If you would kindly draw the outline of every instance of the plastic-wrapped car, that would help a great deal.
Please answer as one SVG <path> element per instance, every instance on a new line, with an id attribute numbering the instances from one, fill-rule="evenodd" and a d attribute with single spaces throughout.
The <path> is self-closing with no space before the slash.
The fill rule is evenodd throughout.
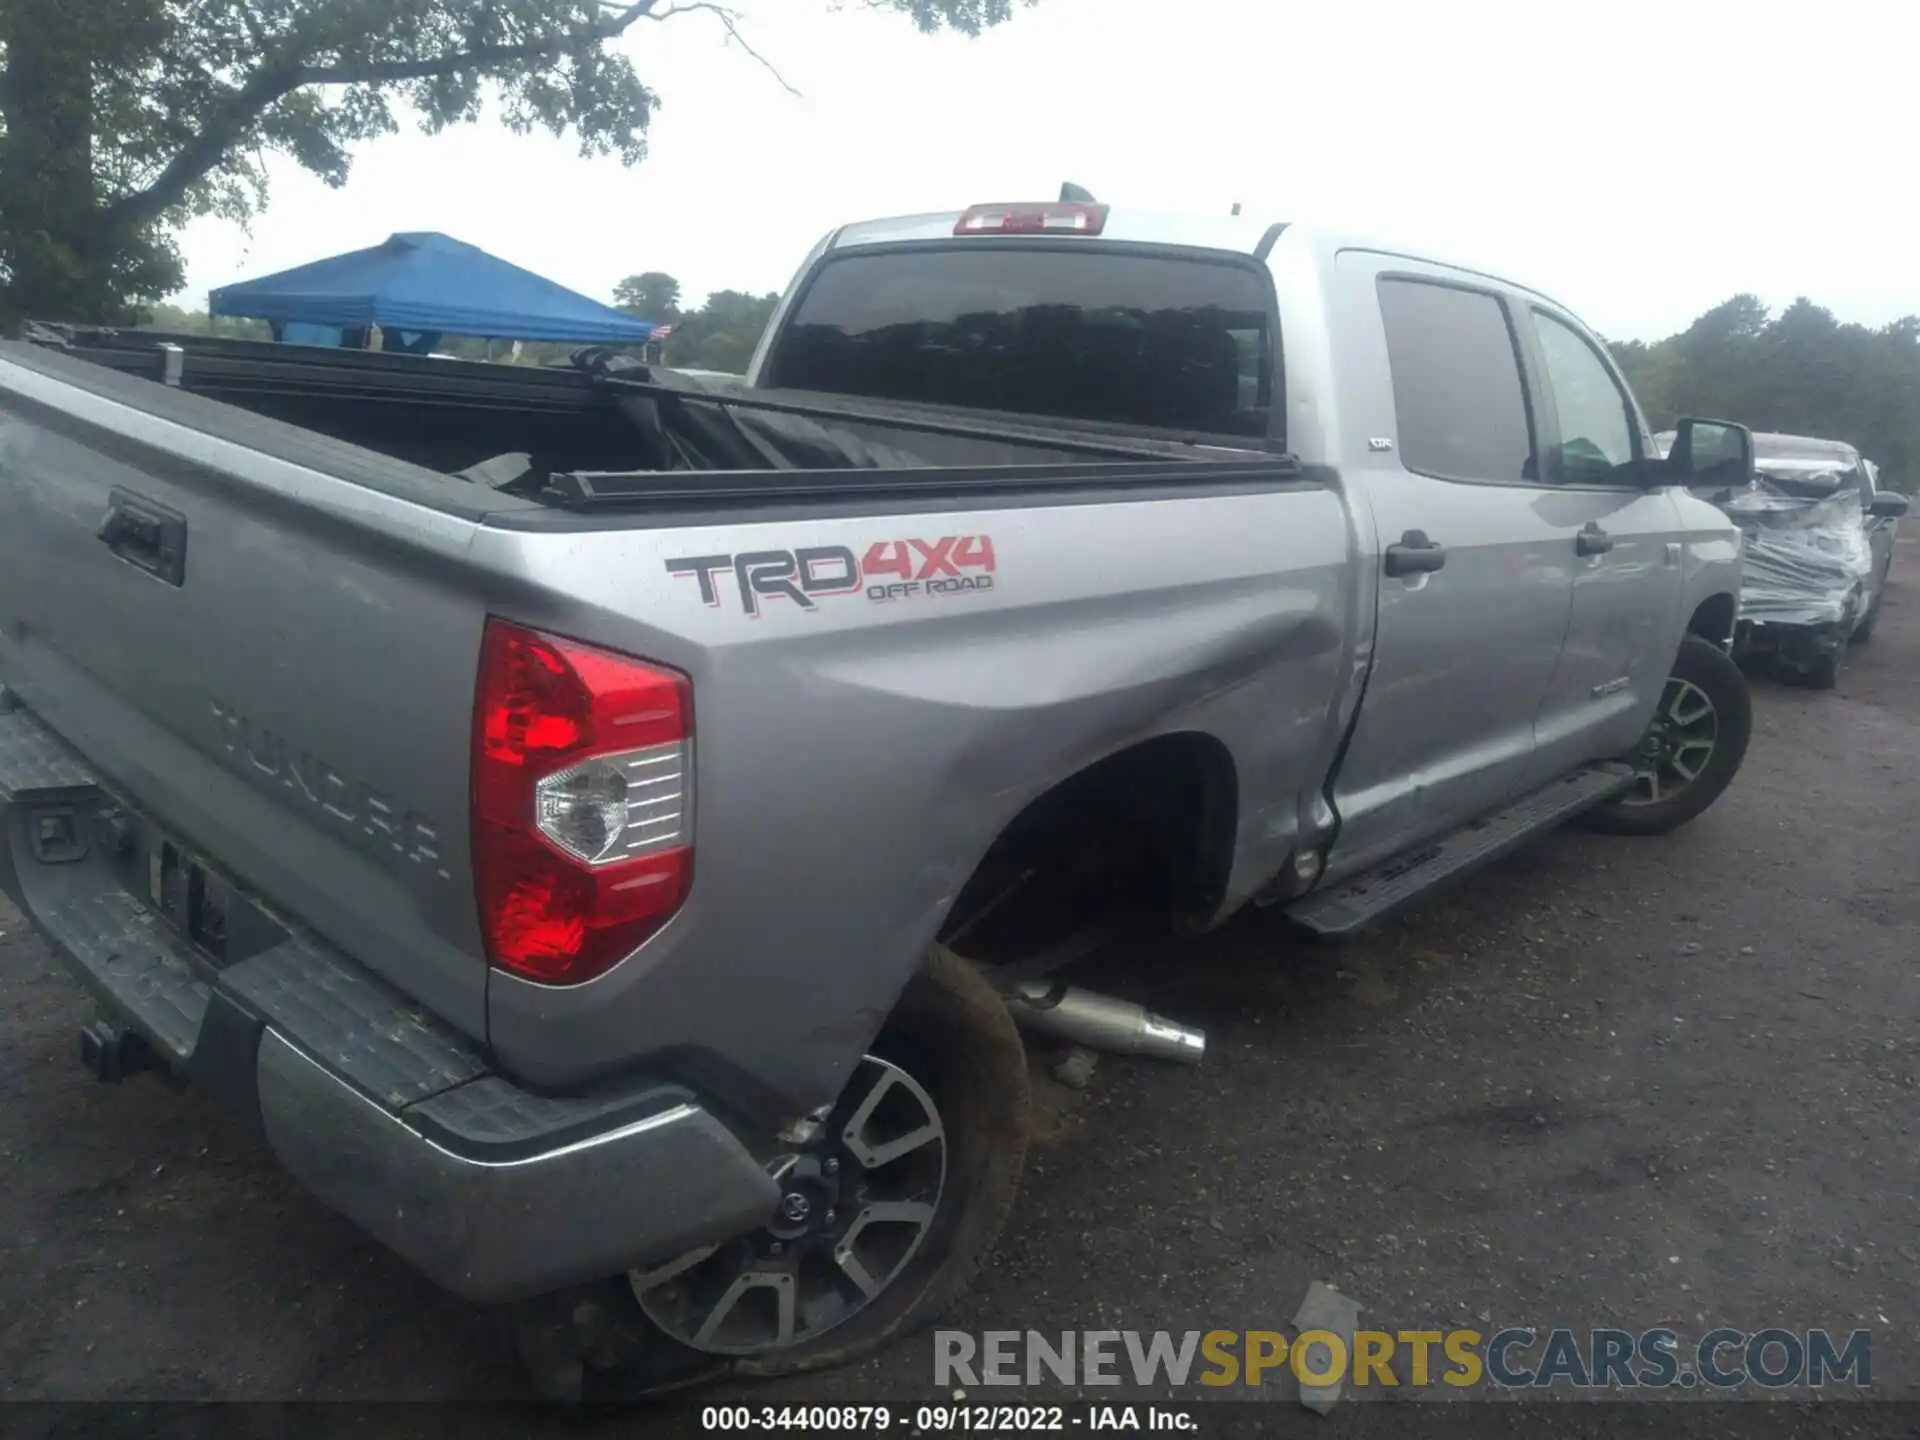
<path id="1" fill-rule="evenodd" d="M 1908 506 L 1904 497 L 1876 489 L 1873 474 L 1855 448 L 1842 442 L 1759 432 L 1754 437 L 1756 480 L 1752 485 L 1710 496 L 1741 526 L 1745 544 L 1737 646 L 1741 653 L 1767 656 L 1822 689 L 1836 684 L 1850 645 L 1871 636 L 1892 556 L 1893 524 Z"/>

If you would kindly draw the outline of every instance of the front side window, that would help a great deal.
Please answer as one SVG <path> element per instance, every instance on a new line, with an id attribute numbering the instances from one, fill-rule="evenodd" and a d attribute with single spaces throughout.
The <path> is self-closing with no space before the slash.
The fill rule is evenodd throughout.
<path id="1" fill-rule="evenodd" d="M 1535 311 L 1533 321 L 1558 421 L 1559 443 L 1548 459 L 1547 476 L 1549 483 L 1579 486 L 1617 484 L 1628 478 L 1634 464 L 1633 425 L 1627 397 L 1595 350 L 1576 330 L 1551 315 Z"/>
<path id="2" fill-rule="evenodd" d="M 1521 483 L 1533 480 L 1532 444 L 1518 357 L 1502 303 L 1492 294 L 1419 280 L 1382 278 L 1378 289 L 1387 342 L 1401 459 L 1407 469 L 1438 478 L 1463 481 Z"/>

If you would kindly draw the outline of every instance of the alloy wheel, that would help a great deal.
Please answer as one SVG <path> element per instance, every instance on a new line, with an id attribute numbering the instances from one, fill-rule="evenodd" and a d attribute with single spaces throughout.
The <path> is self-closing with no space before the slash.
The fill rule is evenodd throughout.
<path id="1" fill-rule="evenodd" d="M 936 1104 L 919 1082 L 892 1061 L 868 1054 L 812 1143 L 779 1159 L 771 1169 L 782 1190 L 773 1216 L 761 1231 L 721 1245 L 704 1247 L 652 1270 L 631 1272 L 628 1280 L 645 1315 L 671 1338 L 697 1351 L 745 1357 L 807 1343 L 862 1312 L 895 1281 L 920 1249 L 937 1214 L 947 1177 L 948 1137 Z"/>
<path id="2" fill-rule="evenodd" d="M 1632 786 L 1620 797 L 1620 805 L 1647 806 L 1671 800 L 1695 782 L 1712 761 L 1719 734 L 1719 715 L 1710 697 L 1695 684 L 1676 676 L 1668 678 L 1653 720 L 1634 758 L 1638 769 Z"/>

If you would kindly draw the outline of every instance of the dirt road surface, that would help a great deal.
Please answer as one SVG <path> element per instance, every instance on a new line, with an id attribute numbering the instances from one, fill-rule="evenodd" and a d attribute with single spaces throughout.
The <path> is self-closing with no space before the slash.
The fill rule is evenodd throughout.
<path id="1" fill-rule="evenodd" d="M 1203 941 L 1103 957 L 1097 983 L 1209 1030 L 1207 1063 L 1191 1070 L 1106 1058 L 1085 1092 L 1055 1091 L 1033 1173 L 999 1257 L 949 1323 L 959 1329 L 1279 1329 L 1313 1279 L 1358 1299 L 1368 1326 L 1437 1329 L 1533 1324 L 1872 1330 L 1875 1393 L 1920 1400 L 1920 1025 L 1920 544 L 1905 539 L 1879 634 L 1830 694 L 1757 682 L 1757 730 L 1743 776 L 1708 816 L 1663 842 L 1559 834 L 1348 950 L 1307 950 L 1256 914 Z M 109 1089 L 83 1075 L 74 1048 L 89 1005 L 17 915 L 0 907 L 0 1218 L 0 1397 L 12 1400 L 419 1399 L 513 1401 L 523 1393 L 484 1316 L 443 1295 L 305 1195 L 204 1100 L 142 1080 Z M 932 1338 L 921 1336 L 851 1371 L 713 1393 L 752 1401 L 932 1399 Z"/>

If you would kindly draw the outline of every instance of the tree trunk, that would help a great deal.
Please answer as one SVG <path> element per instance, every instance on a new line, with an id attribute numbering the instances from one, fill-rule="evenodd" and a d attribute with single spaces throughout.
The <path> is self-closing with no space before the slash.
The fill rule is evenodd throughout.
<path id="1" fill-rule="evenodd" d="M 0 319 L 103 320 L 116 301 L 107 274 L 109 258 L 99 253 L 92 157 L 91 70 L 83 25 L 76 24 L 71 5 L 61 0 L 0 0 L 0 25 L 6 51 L 5 71 L 0 74 L 0 117 L 6 129 L 0 139 L 0 259 L 12 273 L 0 296 Z"/>

